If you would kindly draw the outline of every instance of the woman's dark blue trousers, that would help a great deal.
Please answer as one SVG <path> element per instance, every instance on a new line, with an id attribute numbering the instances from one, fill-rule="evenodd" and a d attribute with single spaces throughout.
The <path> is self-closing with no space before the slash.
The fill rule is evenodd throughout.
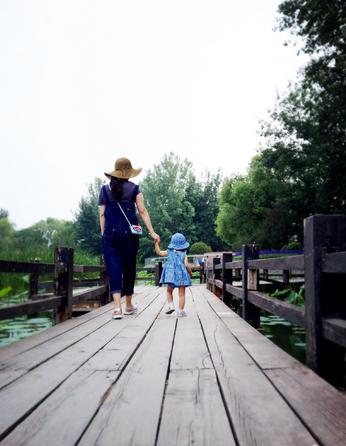
<path id="1" fill-rule="evenodd" d="M 114 293 L 119 292 L 123 295 L 132 295 L 134 291 L 134 286 L 136 275 L 136 259 L 139 243 L 139 238 L 135 235 L 130 235 L 118 239 L 114 238 L 103 237 L 103 245 L 106 268 L 109 279 L 110 293 Z"/>

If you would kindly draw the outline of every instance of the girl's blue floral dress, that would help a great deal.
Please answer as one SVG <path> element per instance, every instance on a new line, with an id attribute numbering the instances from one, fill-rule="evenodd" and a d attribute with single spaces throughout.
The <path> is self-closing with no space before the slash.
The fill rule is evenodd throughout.
<path id="1" fill-rule="evenodd" d="M 191 286 L 191 280 L 185 265 L 184 263 L 184 259 L 186 255 L 186 251 L 179 251 L 172 249 L 168 249 L 168 256 L 163 268 L 162 274 L 160 280 L 160 284 L 166 284 L 172 287 Z"/>

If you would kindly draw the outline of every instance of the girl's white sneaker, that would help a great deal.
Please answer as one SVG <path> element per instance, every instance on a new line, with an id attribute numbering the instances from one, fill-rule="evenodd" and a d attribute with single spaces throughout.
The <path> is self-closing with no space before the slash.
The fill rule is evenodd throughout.
<path id="1" fill-rule="evenodd" d="M 177 310 L 177 317 L 186 317 L 187 315 L 185 311 L 186 310 Z"/>
<path id="2" fill-rule="evenodd" d="M 121 308 L 116 308 L 115 307 L 114 312 L 112 316 L 112 319 L 122 319 L 122 313 Z"/>
<path id="3" fill-rule="evenodd" d="M 165 314 L 170 314 L 174 312 L 175 310 L 174 304 L 173 303 L 169 303 L 168 305 L 168 309 L 166 310 Z"/>

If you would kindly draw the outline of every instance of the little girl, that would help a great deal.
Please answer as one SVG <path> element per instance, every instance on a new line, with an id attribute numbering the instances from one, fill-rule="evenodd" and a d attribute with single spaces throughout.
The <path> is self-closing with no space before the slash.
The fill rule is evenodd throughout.
<path id="1" fill-rule="evenodd" d="M 175 233 L 172 237 L 167 251 L 161 251 L 158 242 L 155 242 L 155 250 L 158 256 L 167 257 L 168 258 L 164 265 L 160 281 L 160 284 L 167 284 L 167 295 L 168 309 L 165 314 L 170 314 L 174 312 L 175 308 L 173 302 L 173 291 L 175 287 L 178 287 L 179 299 L 179 307 L 177 311 L 177 316 L 180 317 L 186 316 L 185 308 L 185 287 L 191 285 L 191 281 L 192 271 L 188 263 L 186 252 L 189 245 L 184 235 L 180 233 Z"/>

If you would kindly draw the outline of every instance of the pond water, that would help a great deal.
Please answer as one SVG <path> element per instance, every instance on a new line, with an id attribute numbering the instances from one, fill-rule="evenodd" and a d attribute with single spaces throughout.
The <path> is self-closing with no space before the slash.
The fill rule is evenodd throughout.
<path id="1" fill-rule="evenodd" d="M 10 344 L 33 334 L 41 331 L 52 326 L 52 318 L 48 312 L 38 314 L 36 317 L 21 316 L 14 319 L 7 319 L 0 321 L 0 347 L 6 345 Z"/>
<path id="2" fill-rule="evenodd" d="M 301 362 L 305 364 L 305 329 L 302 328 L 291 323 L 286 320 L 274 315 L 269 314 L 261 315 L 261 326 L 260 331 L 273 342 L 281 348 Z"/>

